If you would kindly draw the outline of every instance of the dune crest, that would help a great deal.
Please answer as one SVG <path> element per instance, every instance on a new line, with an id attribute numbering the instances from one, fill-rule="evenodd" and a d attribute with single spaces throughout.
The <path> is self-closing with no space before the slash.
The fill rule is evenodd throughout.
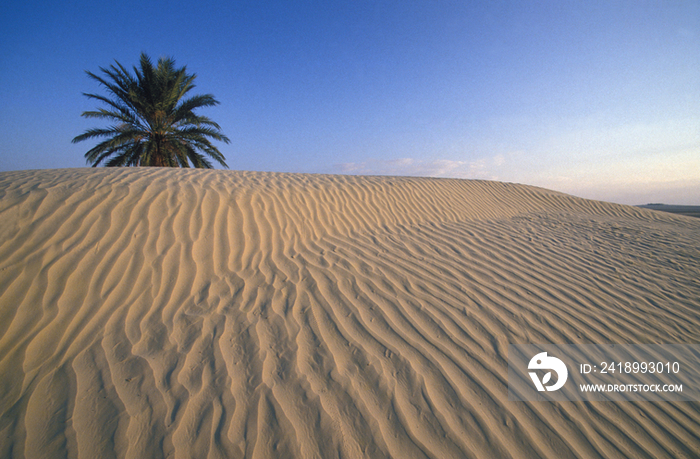
<path id="1" fill-rule="evenodd" d="M 700 412 L 698 403 L 523 403 L 507 401 L 507 351 L 508 343 L 700 343 L 700 220 L 582 199 L 535 187 L 497 182 L 397 177 L 368 177 L 157 169 L 71 169 L 0 173 L 0 457 L 143 457 L 358 458 L 697 457 L 700 453 Z"/>

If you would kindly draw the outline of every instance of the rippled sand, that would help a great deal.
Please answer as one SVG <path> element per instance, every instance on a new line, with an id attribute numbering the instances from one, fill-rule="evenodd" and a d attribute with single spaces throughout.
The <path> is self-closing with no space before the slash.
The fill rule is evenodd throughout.
<path id="1" fill-rule="evenodd" d="M 485 181 L 149 169 L 74 169 L 0 173 L 0 457 L 161 458 L 339 458 L 700 457 L 700 403 L 510 402 L 507 393 L 507 346 L 511 343 L 700 343 L 700 220 L 636 208 L 585 200 L 534 187 Z"/>

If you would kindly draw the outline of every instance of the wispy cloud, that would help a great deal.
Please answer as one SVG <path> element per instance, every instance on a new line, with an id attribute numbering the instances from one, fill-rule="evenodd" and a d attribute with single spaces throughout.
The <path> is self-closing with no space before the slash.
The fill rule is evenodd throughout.
<path id="1" fill-rule="evenodd" d="M 344 174 L 412 176 L 462 178 L 472 178 L 498 180 L 497 170 L 504 164 L 505 159 L 502 155 L 498 156 L 471 161 L 450 160 L 446 159 L 425 160 L 410 158 L 402 158 L 389 160 L 373 159 L 367 161 L 336 164 L 337 171 Z"/>

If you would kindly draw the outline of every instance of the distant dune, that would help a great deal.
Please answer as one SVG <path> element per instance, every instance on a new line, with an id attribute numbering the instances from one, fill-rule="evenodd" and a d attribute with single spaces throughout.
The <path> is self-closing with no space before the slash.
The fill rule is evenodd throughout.
<path id="1" fill-rule="evenodd" d="M 700 218 L 700 206 L 680 205 L 672 205 L 662 204 L 647 204 L 638 207 L 649 209 L 661 211 Z"/>
<path id="2" fill-rule="evenodd" d="M 486 181 L 148 169 L 47 170 L 0 173 L 0 458 L 31 458 L 483 458 L 700 457 L 700 403 L 690 402 L 511 402 L 507 392 L 507 350 L 510 343 L 700 343 L 700 220 L 638 208 L 586 200 L 535 187 Z"/>

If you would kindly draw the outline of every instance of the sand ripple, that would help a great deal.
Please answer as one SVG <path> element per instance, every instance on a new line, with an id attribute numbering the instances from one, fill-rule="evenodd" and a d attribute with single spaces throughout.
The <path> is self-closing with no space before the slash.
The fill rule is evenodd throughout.
<path id="1" fill-rule="evenodd" d="M 700 220 L 581 199 L 533 187 L 493 182 L 434 179 L 140 169 L 76 169 L 0 173 L 0 457 L 349 458 L 700 457 L 700 405 L 696 403 L 520 403 L 507 401 L 507 348 L 509 343 L 700 343 Z"/>

